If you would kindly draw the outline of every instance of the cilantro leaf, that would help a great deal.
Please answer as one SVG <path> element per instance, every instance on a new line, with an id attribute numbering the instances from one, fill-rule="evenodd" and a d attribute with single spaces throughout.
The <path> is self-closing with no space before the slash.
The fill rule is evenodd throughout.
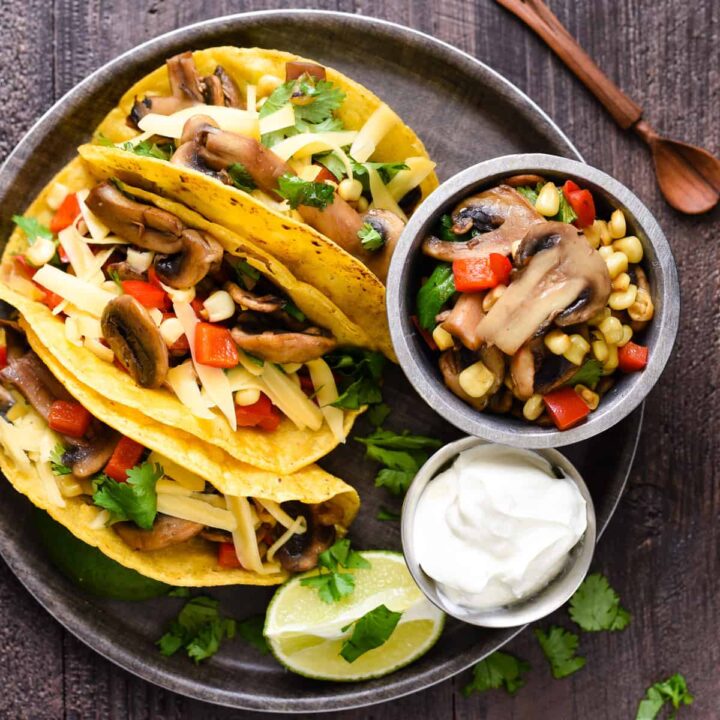
<path id="1" fill-rule="evenodd" d="M 578 370 L 565 384 L 572 386 L 579 384 L 584 385 L 592 389 L 594 389 L 602 375 L 603 368 L 603 364 L 594 358 L 585 362 Z"/>
<path id="2" fill-rule="evenodd" d="M 417 472 L 417 470 L 412 471 L 396 470 L 384 468 L 377 473 L 374 483 L 376 487 L 383 487 L 396 496 L 404 496 Z"/>
<path id="3" fill-rule="evenodd" d="M 623 630 L 630 622 L 630 614 L 620 606 L 620 600 L 618 595 L 610 586 L 606 578 L 597 572 L 587 576 L 570 600 L 569 614 L 574 622 L 587 632 L 606 630 Z"/>
<path id="4" fill-rule="evenodd" d="M 278 178 L 278 194 L 287 200 L 291 208 L 295 209 L 300 205 L 308 206 L 323 209 L 333 202 L 334 196 L 334 190 L 333 186 L 323 182 L 304 181 L 299 177 L 287 173 Z"/>
<path id="5" fill-rule="evenodd" d="M 186 598 L 190 597 L 190 590 L 188 587 L 179 587 L 174 587 L 166 594 L 170 597 Z"/>
<path id="6" fill-rule="evenodd" d="M 53 234 L 48 228 L 44 226 L 34 217 L 26 217 L 18 215 L 13 215 L 12 220 L 16 226 L 22 230 L 26 236 L 28 245 L 33 245 L 36 240 L 42 239 L 53 240 Z"/>
<path id="7" fill-rule="evenodd" d="M 456 291 L 452 266 L 447 263 L 440 263 L 435 268 L 430 276 L 423 284 L 418 292 L 416 301 L 418 321 L 421 327 L 427 330 L 431 330 L 436 326 L 435 318 L 445 304 L 453 295 Z"/>
<path id="8" fill-rule="evenodd" d="M 543 183 L 538 183 L 535 189 L 529 186 L 520 186 L 513 188 L 529 201 L 531 205 L 535 206 L 539 192 L 542 187 Z"/>
<path id="9" fill-rule="evenodd" d="M 232 164 L 227 168 L 227 172 L 236 188 L 249 193 L 256 189 L 257 186 L 247 168 L 241 163 L 237 162 Z"/>
<path id="10" fill-rule="evenodd" d="M 403 613 L 390 610 L 383 604 L 370 611 L 357 620 L 354 625 L 352 635 L 343 643 L 340 654 L 347 662 L 351 663 L 367 652 L 383 645 L 390 637 L 394 631 Z M 347 631 L 353 624 L 341 628 L 343 632 Z"/>
<path id="11" fill-rule="evenodd" d="M 473 669 L 473 680 L 463 688 L 463 694 L 467 697 L 474 692 L 480 693 L 492 689 L 504 688 L 512 696 L 526 683 L 521 674 L 528 672 L 531 667 L 527 662 L 504 652 L 497 651 L 475 665 Z"/>
<path id="12" fill-rule="evenodd" d="M 586 659 L 575 654 L 580 640 L 577 635 L 557 626 L 551 626 L 547 634 L 542 629 L 535 629 L 534 632 L 546 657 L 549 661 L 554 678 L 559 679 L 570 675 L 584 667 Z"/>
<path id="13" fill-rule="evenodd" d="M 367 419 L 376 427 L 380 427 L 385 421 L 391 412 L 391 408 L 385 403 L 380 403 L 370 407 L 367 412 Z"/>
<path id="14" fill-rule="evenodd" d="M 350 350 L 344 350 L 327 354 L 324 358 L 338 378 L 339 392 L 339 397 L 332 405 L 339 408 L 355 410 L 364 405 L 370 405 L 382 402 L 382 393 L 380 387 L 380 383 L 385 365 L 385 359 L 382 354 L 374 351 Z"/>
<path id="15" fill-rule="evenodd" d="M 346 538 L 338 541 L 332 546 L 318 555 L 318 574 L 301 579 L 301 585 L 318 589 L 320 598 L 323 602 L 330 603 L 337 601 L 353 592 L 355 585 L 353 574 L 340 572 L 340 568 L 349 569 L 366 569 L 372 566 L 359 552 L 350 549 L 350 540 Z"/>
<path id="16" fill-rule="evenodd" d="M 460 238 L 452 229 L 454 222 L 449 214 L 442 214 L 439 224 L 438 231 L 439 238 L 444 241 L 454 242 L 460 239 Z"/>
<path id="17" fill-rule="evenodd" d="M 670 702 L 674 710 L 679 709 L 681 705 L 689 705 L 693 703 L 694 699 L 693 695 L 689 692 L 685 678 L 681 674 L 676 673 L 665 680 L 654 684 L 647 690 L 645 698 L 639 703 L 635 720 L 654 720 L 666 702 Z M 669 720 L 674 720 L 676 713 L 672 712 Z"/>
<path id="18" fill-rule="evenodd" d="M 311 98 L 310 103 L 294 106 L 295 118 L 305 123 L 318 124 L 332 117 L 333 112 L 339 108 L 344 100 L 346 94 L 331 82 L 326 80 L 320 80 L 313 84 L 302 80 L 298 83 L 299 92 L 306 98 Z"/>
<path id="19" fill-rule="evenodd" d="M 218 610 L 218 601 L 206 596 L 198 596 L 187 602 L 168 630 L 157 642 L 161 653 L 166 656 L 172 655 L 181 648 L 185 648 L 187 655 L 197 663 L 214 655 L 218 650 L 223 639 L 235 637 L 236 629 L 236 621 L 222 617 Z"/>
<path id="20" fill-rule="evenodd" d="M 386 508 L 381 506 L 377 514 L 376 519 L 382 521 L 397 521 L 401 519 L 401 514 L 390 510 Z"/>
<path id="21" fill-rule="evenodd" d="M 571 223 L 578 218 L 573 209 L 568 202 L 562 189 L 560 188 L 559 193 L 560 204 L 558 213 L 553 217 L 548 220 L 557 221 L 565 223 Z"/>
<path id="22" fill-rule="evenodd" d="M 375 169 L 378 173 L 384 184 L 388 184 L 397 173 L 408 168 L 407 164 L 403 162 L 370 162 L 360 163 L 353 161 L 353 177 L 361 182 L 365 191 L 369 191 L 369 169 Z"/>
<path id="23" fill-rule="evenodd" d="M 300 322 L 304 322 L 307 316 L 289 299 L 284 301 L 283 308 L 291 317 Z"/>
<path id="24" fill-rule="evenodd" d="M 114 520 L 119 521 L 129 520 L 135 522 L 140 528 L 151 529 L 157 513 L 157 496 L 155 488 L 157 482 L 163 475 L 162 465 L 145 462 L 127 471 L 127 482 L 120 483 L 105 475 L 101 475 L 93 481 L 94 490 L 93 501 L 96 505 L 108 510 Z"/>
<path id="25" fill-rule="evenodd" d="M 50 463 L 53 474 L 58 475 L 66 475 L 72 473 L 72 469 L 63 463 L 63 456 L 66 450 L 64 446 L 59 442 L 53 449 L 50 454 Z"/>
<path id="26" fill-rule="evenodd" d="M 359 239 L 363 248 L 369 251 L 376 251 L 384 247 L 385 241 L 383 237 L 370 223 L 366 222 L 357 233 Z"/>
<path id="27" fill-rule="evenodd" d="M 240 259 L 235 263 L 234 268 L 238 277 L 243 285 L 245 287 L 245 281 L 243 276 L 248 276 L 252 281 L 257 281 L 260 279 L 261 275 L 260 271 L 250 265 L 247 261 Z"/>
<path id="28" fill-rule="evenodd" d="M 254 647 L 263 654 L 268 654 L 270 651 L 263 633 L 265 621 L 265 616 L 261 615 L 256 615 L 237 622 L 237 633 L 241 638 Z"/>
<path id="29" fill-rule="evenodd" d="M 119 146 L 122 150 L 144 157 L 150 157 L 166 161 L 169 161 L 174 151 L 174 146 L 170 143 L 166 143 L 160 144 L 152 143 L 148 140 L 143 141 L 135 144 L 129 141 Z M 110 143 L 111 147 L 114 144 Z"/>
<path id="30" fill-rule="evenodd" d="M 284 83 L 278 87 L 271 93 L 263 104 L 259 112 L 259 118 L 261 119 L 270 115 L 276 112 L 289 102 L 295 86 L 295 80 Z"/>
<path id="31" fill-rule="evenodd" d="M 355 438 L 367 446 L 372 445 L 388 449 L 409 450 L 432 449 L 438 449 L 443 445 L 442 441 L 432 437 L 411 434 L 406 430 L 399 434 L 390 430 L 378 429 L 366 438 Z"/>
<path id="32" fill-rule="evenodd" d="M 333 151 L 325 154 L 315 156 L 314 159 L 322 165 L 335 176 L 338 181 L 342 180 L 345 175 L 345 165 Z"/>

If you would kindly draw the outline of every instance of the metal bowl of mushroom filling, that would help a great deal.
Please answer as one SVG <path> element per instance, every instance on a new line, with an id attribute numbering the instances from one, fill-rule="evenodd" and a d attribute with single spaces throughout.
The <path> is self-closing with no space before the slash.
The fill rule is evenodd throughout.
<path id="1" fill-rule="evenodd" d="M 670 248 L 657 222 L 634 194 L 607 174 L 577 161 L 541 154 L 505 156 L 475 165 L 443 183 L 411 218 L 394 252 L 387 284 L 387 304 L 392 338 L 401 366 L 420 396 L 457 428 L 489 440 L 530 448 L 560 446 L 581 441 L 612 427 L 640 404 L 657 381 L 671 353 L 678 327 L 679 297 L 677 274 Z"/>

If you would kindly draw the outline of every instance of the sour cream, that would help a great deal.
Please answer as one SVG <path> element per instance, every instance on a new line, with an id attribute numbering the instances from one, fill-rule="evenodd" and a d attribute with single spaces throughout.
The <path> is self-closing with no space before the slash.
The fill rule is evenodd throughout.
<path id="1" fill-rule="evenodd" d="M 487 610 L 511 604 L 536 593 L 560 573 L 572 548 L 577 544 L 587 528 L 586 503 L 576 484 L 570 479 L 557 479 L 549 462 L 537 453 L 500 445 L 485 444 L 461 452 L 451 467 L 429 482 L 419 499 L 414 520 L 414 538 L 418 562 L 425 573 L 434 580 L 441 595 L 452 604 L 479 610 Z"/>

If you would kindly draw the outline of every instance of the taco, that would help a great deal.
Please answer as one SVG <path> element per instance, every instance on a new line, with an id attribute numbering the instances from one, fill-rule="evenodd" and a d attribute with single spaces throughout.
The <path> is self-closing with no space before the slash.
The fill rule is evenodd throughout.
<path id="1" fill-rule="evenodd" d="M 337 534 L 343 535 L 360 505 L 355 490 L 314 465 L 294 475 L 278 476 L 249 466 L 177 429 L 164 427 L 132 409 L 115 404 L 86 386 L 58 362 L 21 318 L 20 323 L 3 320 L 0 380 L 0 468 L 13 486 L 78 537 L 123 565 L 164 583 L 189 586 L 240 584 L 270 585 L 282 582 L 290 573 L 304 571 L 316 565 L 318 554 L 331 545 Z"/>
<path id="2" fill-rule="evenodd" d="M 244 237 L 210 222 L 180 204 L 120 183 L 97 182 L 81 159 L 74 160 L 45 189 L 28 210 L 8 243 L 0 270 L 0 298 L 17 308 L 57 361 L 91 389 L 166 426 L 180 429 L 226 451 L 237 460 L 271 472 L 289 474 L 319 459 L 344 440 L 361 405 L 377 390 L 373 380 L 342 374 L 349 357 L 360 361 L 351 370 L 378 378 L 382 355 L 357 349 L 366 343 L 366 337 L 321 291 L 295 278 L 283 265 Z M 365 392 L 352 391 L 353 382 L 361 384 Z"/>
<path id="3" fill-rule="evenodd" d="M 255 48 L 218 47 L 178 55 L 131 87 L 96 130 L 93 146 L 80 147 L 81 155 L 110 175 L 130 177 L 143 165 L 142 176 L 160 191 L 233 230 L 250 232 L 261 246 L 284 263 L 299 278 L 326 292 L 350 318 L 366 329 L 378 348 L 392 355 L 385 323 L 377 320 L 384 311 L 384 282 L 390 257 L 408 215 L 437 185 L 434 166 L 418 136 L 378 97 L 341 73 L 284 52 Z"/>

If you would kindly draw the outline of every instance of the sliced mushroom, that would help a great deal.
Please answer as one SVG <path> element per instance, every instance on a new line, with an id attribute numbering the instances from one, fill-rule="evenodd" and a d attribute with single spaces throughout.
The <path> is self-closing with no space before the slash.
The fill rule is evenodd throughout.
<path id="1" fill-rule="evenodd" d="M 101 319 L 101 326 L 104 337 L 120 362 L 139 386 L 153 388 L 159 387 L 164 381 L 169 370 L 168 350 L 157 327 L 146 309 L 132 296 L 125 294 L 112 299 L 106 306 Z"/>
<path id="2" fill-rule="evenodd" d="M 155 207 L 129 199 L 111 183 L 106 181 L 98 185 L 91 190 L 86 200 L 87 207 L 106 225 L 115 233 L 132 244 L 142 248 L 168 254 L 180 251 L 182 247 L 181 235 L 183 226 L 179 219 L 173 214 Z"/>
<path id="3" fill-rule="evenodd" d="M 575 227 L 564 223 L 548 222 L 532 227 L 517 250 L 516 263 L 520 271 L 478 326 L 478 333 L 484 342 L 495 345 L 508 355 L 512 355 L 528 340 L 553 321 L 562 326 L 584 322 L 605 306 L 610 293 L 610 280 L 606 263 L 596 250 L 592 249 Z"/>
<path id="4" fill-rule="evenodd" d="M 222 66 L 218 65 L 215 69 L 213 75 L 219 80 L 225 106 L 232 107 L 240 107 L 240 93 L 236 84 L 227 73 Z M 208 78 L 205 79 L 207 83 Z"/>
<path id="5" fill-rule="evenodd" d="M 539 183 L 545 184 L 545 178 L 536 174 L 519 174 L 506 178 L 503 183 L 504 184 L 514 188 L 521 186 L 529 186 L 534 187 Z"/>
<path id="6" fill-rule="evenodd" d="M 231 533 L 213 528 L 205 528 L 200 534 L 203 539 L 216 543 L 232 543 L 233 539 Z"/>
<path id="7" fill-rule="evenodd" d="M 154 267 L 159 280 L 166 285 L 178 289 L 184 289 L 193 287 L 206 277 L 209 272 L 219 267 L 223 256 L 223 248 L 218 242 L 207 234 L 193 229 L 185 229 L 182 234 L 182 251 L 169 255 L 157 255 L 154 260 Z"/>
<path id="8" fill-rule="evenodd" d="M 118 280 L 144 280 L 145 278 L 143 274 L 138 272 L 126 261 L 119 261 L 121 262 L 110 263 L 105 267 L 108 276 L 120 278 Z"/>
<path id="9" fill-rule="evenodd" d="M 290 61 L 286 63 L 286 81 L 294 80 L 306 75 L 314 78 L 317 80 L 326 80 L 326 71 L 324 67 L 315 63 L 307 61 Z"/>
<path id="10" fill-rule="evenodd" d="M 467 241 L 444 241 L 434 237 L 428 238 L 423 244 L 423 252 L 427 255 L 443 261 L 452 261 L 458 259 L 485 257 L 492 253 L 510 255 L 513 243 L 522 239 L 532 226 L 545 222 L 543 217 L 514 189 L 505 185 L 501 185 L 468 198 L 456 206 L 452 214 L 453 231 L 459 234 L 474 230 L 479 234 Z"/>
<path id="11" fill-rule="evenodd" d="M 561 356 L 556 355 L 548 351 L 545 347 L 542 338 L 535 338 L 521 347 L 513 356 L 510 363 L 510 371 L 512 380 L 513 392 L 518 399 L 524 401 L 530 398 L 534 393 L 545 394 L 562 385 L 566 382 L 578 371 L 578 367 Z"/>
<path id="12" fill-rule="evenodd" d="M 305 572 L 316 567 L 319 554 L 329 548 L 335 538 L 335 530 L 333 524 L 325 524 L 322 516 L 318 511 L 318 506 L 314 505 L 308 506 L 296 501 L 282 503 L 282 508 L 289 514 L 294 517 L 302 515 L 306 518 L 307 526 L 305 533 L 293 535 L 278 551 L 275 556 L 286 571 L 294 573 Z"/>
<path id="13" fill-rule="evenodd" d="M 253 311 L 261 313 L 270 313 L 279 311 L 284 307 L 285 303 L 281 298 L 268 294 L 261 296 L 243 288 L 233 282 L 226 282 L 223 287 L 225 291 L 229 293 L 236 304 Z"/>
<path id="14" fill-rule="evenodd" d="M 144 552 L 162 549 L 185 542 L 201 533 L 204 528 L 202 524 L 158 513 L 151 529 L 144 529 L 137 527 L 134 523 L 126 522 L 117 523 L 112 527 L 120 537 L 131 549 Z"/>
<path id="15" fill-rule="evenodd" d="M 465 351 L 453 349 L 443 352 L 440 357 L 439 364 L 440 370 L 446 385 L 454 394 L 480 412 L 484 410 L 492 396 L 498 391 L 504 379 L 505 371 L 505 361 L 501 352 L 497 348 L 486 347 L 476 354 L 472 354 Z M 459 377 L 463 370 L 478 360 L 482 361 L 494 377 L 492 385 L 485 394 L 479 397 L 473 397 L 466 393 L 460 384 Z"/>
<path id="16" fill-rule="evenodd" d="M 362 216 L 361 221 L 368 224 L 377 231 L 383 240 L 383 246 L 375 251 L 368 251 L 360 246 L 363 252 L 361 259 L 374 274 L 384 282 L 387 276 L 390 261 L 396 245 L 405 227 L 405 223 L 394 213 L 388 210 L 378 209 L 373 209 Z"/>
<path id="17" fill-rule="evenodd" d="M 477 332 L 478 325 L 486 314 L 482 308 L 484 293 L 462 293 L 456 302 L 449 315 L 443 323 L 443 328 L 470 350 L 477 350 L 481 344 L 481 339 Z"/>
<path id="18" fill-rule="evenodd" d="M 269 362 L 282 363 L 304 363 L 321 357 L 335 348 L 338 342 L 333 338 L 323 335 L 319 329 L 311 327 L 301 332 L 290 332 L 279 330 L 269 330 L 254 334 L 246 332 L 241 326 L 232 329 L 231 333 L 234 341 L 240 348 Z"/>
<path id="19" fill-rule="evenodd" d="M 199 133 L 204 132 L 212 133 L 219 130 L 219 126 L 213 118 L 207 115 L 198 114 L 192 116 L 185 122 L 179 144 L 181 146 L 189 142 L 195 141 Z"/>
<path id="20" fill-rule="evenodd" d="M 98 422 L 98 427 L 93 429 L 93 437 L 86 442 L 80 443 L 75 439 L 70 443 L 62 457 L 63 464 L 71 468 L 74 476 L 81 479 L 91 477 L 103 469 L 109 460 L 119 440 L 119 434 L 108 427 Z"/>

